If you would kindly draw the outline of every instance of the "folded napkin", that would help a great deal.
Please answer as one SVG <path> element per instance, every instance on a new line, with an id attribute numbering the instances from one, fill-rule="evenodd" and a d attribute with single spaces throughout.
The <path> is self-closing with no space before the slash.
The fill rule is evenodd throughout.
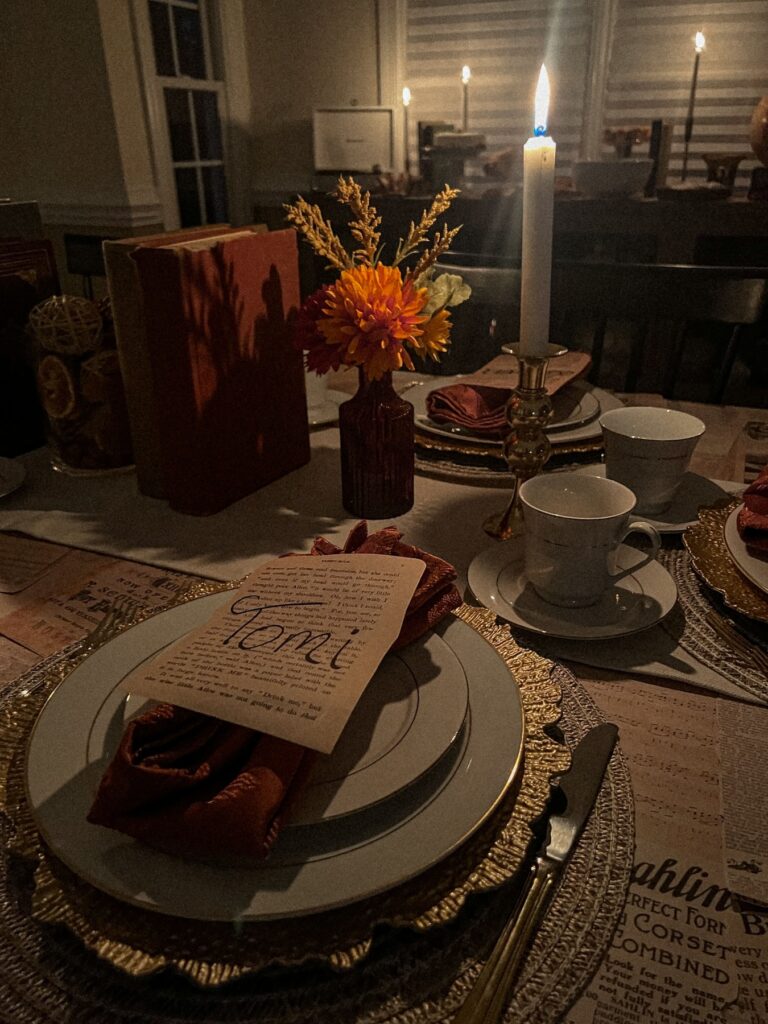
<path id="1" fill-rule="evenodd" d="M 265 857 L 274 842 L 283 820 L 305 781 L 316 753 L 293 743 L 173 705 L 160 704 L 128 724 L 114 758 L 102 779 L 87 820 L 122 832 L 170 854 L 195 859 L 241 862 Z M 392 526 L 368 536 L 366 522 L 355 525 L 341 549 L 322 538 L 316 538 L 311 555 L 329 555 L 345 553 L 386 554 L 424 559 L 426 566 L 410 604 L 393 650 L 419 638 L 461 602 L 453 567 L 440 558 L 403 543 L 399 532 Z"/>
<path id="2" fill-rule="evenodd" d="M 502 436 L 508 432 L 505 413 L 507 401 L 511 392 L 507 389 L 460 383 L 429 392 L 426 401 L 427 415 L 437 423 L 449 423 L 470 430 L 477 435 L 493 437 Z"/>
<path id="3" fill-rule="evenodd" d="M 415 592 L 408 606 L 400 633 L 392 647 L 393 651 L 413 641 L 431 629 L 452 610 L 463 602 L 454 584 L 457 574 L 452 565 L 438 557 L 402 542 L 402 534 L 392 525 L 368 536 L 367 522 L 361 521 L 350 532 L 342 549 L 323 538 L 317 538 L 311 550 L 311 555 L 360 554 L 387 554 L 403 557 L 415 557 L 425 561 L 426 566 Z"/>
<path id="4" fill-rule="evenodd" d="M 283 815 L 311 767 L 311 752 L 304 747 L 173 705 L 161 704 L 129 723 L 114 758 L 101 781 L 87 821 L 120 831 L 168 853 L 196 859 L 250 860 L 265 856 L 276 838 Z"/>
<path id="5" fill-rule="evenodd" d="M 744 503 L 737 516 L 737 528 L 740 536 L 745 543 L 749 553 L 755 557 L 768 560 L 768 466 L 745 491 L 743 497 Z"/>
<path id="6" fill-rule="evenodd" d="M 519 377 L 519 363 L 513 355 L 496 356 L 485 366 L 462 382 L 433 390 L 427 395 L 426 406 L 428 417 L 436 422 L 453 424 L 466 429 L 479 436 L 496 437 L 506 436 L 508 429 L 505 412 L 508 398 Z M 588 370 L 592 358 L 586 353 L 572 351 L 551 362 L 546 379 L 546 391 L 552 395 Z"/>

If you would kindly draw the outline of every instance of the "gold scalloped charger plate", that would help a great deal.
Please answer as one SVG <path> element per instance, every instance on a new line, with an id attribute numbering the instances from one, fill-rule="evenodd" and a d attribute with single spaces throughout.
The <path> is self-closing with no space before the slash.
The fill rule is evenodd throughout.
<path id="1" fill-rule="evenodd" d="M 391 760 L 406 760 L 412 783 L 388 799 L 340 818 L 283 830 L 268 859 L 251 867 L 222 866 L 169 856 L 112 829 L 90 824 L 86 819 L 99 783 L 115 753 L 123 731 L 124 682 L 141 664 L 207 620 L 230 594 L 212 595 L 163 612 L 126 631 L 86 659 L 51 695 L 32 730 L 27 753 L 27 796 L 37 827 L 54 854 L 81 878 L 105 892 L 141 908 L 177 917 L 240 923 L 316 913 L 367 898 L 417 876 L 452 852 L 492 814 L 511 786 L 522 757 L 524 730 L 522 703 L 504 662 L 476 631 L 455 616 L 445 620 L 423 640 L 383 661 L 378 676 L 391 676 L 403 662 L 422 690 L 436 691 L 444 674 L 448 685 L 457 666 L 469 693 L 469 709 L 457 740 L 427 773 L 405 744 L 397 745 Z"/>
<path id="2" fill-rule="evenodd" d="M 726 524 L 733 511 L 741 505 L 741 499 L 727 499 L 699 510 L 698 521 L 683 534 L 683 541 L 690 555 L 693 567 L 702 580 L 711 588 L 721 594 L 726 605 L 744 616 L 768 624 L 768 595 L 753 583 L 739 570 L 726 544 L 725 533 Z"/>
<path id="3" fill-rule="evenodd" d="M 152 912 L 114 898 L 79 878 L 48 849 L 36 828 L 25 794 L 25 746 L 44 699 L 39 694 L 17 699 L 2 711 L 0 725 L 0 804 L 15 824 L 15 852 L 37 861 L 31 913 L 39 921 L 66 925 L 89 948 L 121 970 L 139 977 L 171 966 L 202 986 L 216 986 L 271 964 L 292 965 L 321 960 L 336 968 L 349 968 L 368 955 L 376 927 L 385 924 L 422 931 L 453 921 L 471 893 L 491 891 L 514 877 L 521 865 L 532 837 L 531 825 L 546 808 L 552 777 L 568 769 L 570 752 L 545 732 L 559 717 L 560 687 L 550 674 L 551 663 L 516 644 L 507 627 L 497 625 L 491 612 L 466 606 L 453 613 L 488 643 L 505 667 L 507 685 L 518 683 L 526 727 L 522 768 L 500 801 L 469 837 L 444 859 L 408 881 L 364 900 L 308 916 L 242 923 L 234 930 L 230 922 L 193 920 Z M 52 669 L 51 688 L 62 680 L 61 669 Z M 200 593 L 211 593 L 210 583 Z"/>

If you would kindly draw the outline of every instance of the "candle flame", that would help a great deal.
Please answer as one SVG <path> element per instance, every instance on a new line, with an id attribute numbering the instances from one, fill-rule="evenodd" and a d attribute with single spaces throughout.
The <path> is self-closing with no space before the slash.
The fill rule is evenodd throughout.
<path id="1" fill-rule="evenodd" d="M 463 84 L 467 85 L 471 77 L 471 71 L 469 66 L 465 65 L 462 68 L 461 79 Z"/>
<path id="2" fill-rule="evenodd" d="M 700 31 L 698 31 L 695 36 L 695 53 L 701 53 L 705 48 L 705 38 L 704 34 Z"/>
<path id="3" fill-rule="evenodd" d="M 411 100 L 411 92 L 408 86 L 404 86 L 402 90 L 402 102 L 404 107 L 409 107 Z"/>
<path id="4" fill-rule="evenodd" d="M 542 64 L 539 76 L 535 95 L 534 114 L 534 135 L 545 135 L 547 130 L 548 111 L 550 98 L 550 85 L 548 76 L 545 65 Z"/>

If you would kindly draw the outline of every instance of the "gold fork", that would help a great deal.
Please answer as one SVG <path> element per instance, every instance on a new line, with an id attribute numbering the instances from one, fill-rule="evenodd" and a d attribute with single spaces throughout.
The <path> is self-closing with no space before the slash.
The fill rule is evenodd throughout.
<path id="1" fill-rule="evenodd" d="M 743 660 L 757 666 L 759 670 L 768 675 L 768 654 L 744 637 L 730 619 L 722 617 L 712 610 L 706 613 L 706 619 L 709 625 L 720 638 L 726 641 Z"/>
<path id="2" fill-rule="evenodd" d="M 130 620 L 137 608 L 136 602 L 124 597 L 115 600 L 110 606 L 92 631 L 41 661 L 26 674 L 22 687 L 14 692 L 14 696 L 26 697 L 32 695 L 46 683 L 54 666 L 61 668 L 93 652 L 116 633 L 121 625 Z"/>

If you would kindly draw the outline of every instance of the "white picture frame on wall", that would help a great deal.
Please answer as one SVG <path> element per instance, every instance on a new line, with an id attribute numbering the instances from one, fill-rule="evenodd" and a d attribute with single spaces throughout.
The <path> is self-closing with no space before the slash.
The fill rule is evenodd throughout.
<path id="1" fill-rule="evenodd" d="M 392 107 L 317 108 L 313 113 L 313 143 L 315 172 L 344 172 L 367 173 L 391 171 L 394 166 L 394 111 Z"/>

